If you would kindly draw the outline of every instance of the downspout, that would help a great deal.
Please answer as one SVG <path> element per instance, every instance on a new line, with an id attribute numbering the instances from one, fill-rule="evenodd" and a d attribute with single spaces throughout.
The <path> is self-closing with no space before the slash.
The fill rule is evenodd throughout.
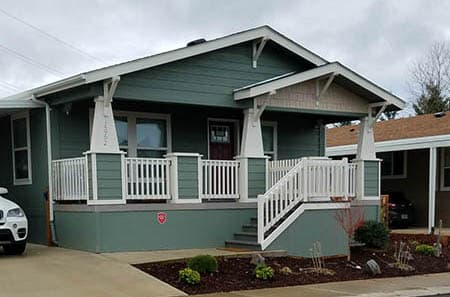
<path id="1" fill-rule="evenodd" d="M 52 156 L 51 133 L 51 122 L 50 113 L 51 109 L 49 104 L 44 101 L 36 99 L 35 95 L 32 95 L 31 100 L 44 106 L 45 106 L 46 120 L 46 134 L 47 150 L 48 184 L 48 191 L 49 195 L 48 199 L 49 207 L 50 229 L 51 233 L 51 242 L 57 246 L 56 234 L 54 222 L 54 214 L 52 186 L 52 173 L 51 168 Z"/>

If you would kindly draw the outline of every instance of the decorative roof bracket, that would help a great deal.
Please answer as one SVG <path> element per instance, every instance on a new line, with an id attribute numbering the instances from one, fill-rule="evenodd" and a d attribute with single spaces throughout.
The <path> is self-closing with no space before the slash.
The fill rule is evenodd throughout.
<path id="1" fill-rule="evenodd" d="M 257 68 L 257 62 L 263 50 L 266 43 L 269 39 L 266 37 L 264 37 L 259 40 L 261 41 L 255 40 L 253 43 L 253 47 L 252 66 L 253 68 Z"/>

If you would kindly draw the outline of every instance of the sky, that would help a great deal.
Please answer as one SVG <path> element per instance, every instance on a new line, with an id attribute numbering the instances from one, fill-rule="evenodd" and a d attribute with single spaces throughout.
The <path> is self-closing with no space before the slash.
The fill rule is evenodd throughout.
<path id="1" fill-rule="evenodd" d="M 330 0 L 286 0 L 268 1 L 256 0 L 200 1 L 180 0 L 176 1 L 126 0 L 38 0 L 1 0 L 0 6 L 0 98 L 72 75 L 105 66 L 185 46 L 188 41 L 200 38 L 211 39 L 262 25 L 268 25 L 329 61 L 338 61 L 397 95 L 410 102 L 412 98 L 408 86 L 412 63 L 424 55 L 433 42 L 450 40 L 450 1 L 428 0 L 348 0 L 344 1 Z"/>

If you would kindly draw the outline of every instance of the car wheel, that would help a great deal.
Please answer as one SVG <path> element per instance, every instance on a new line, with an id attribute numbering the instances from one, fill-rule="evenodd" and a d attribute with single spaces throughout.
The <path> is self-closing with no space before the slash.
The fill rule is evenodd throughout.
<path id="1" fill-rule="evenodd" d="M 24 253 L 26 246 L 26 242 L 20 242 L 22 243 L 18 243 L 5 245 L 3 247 L 5 254 L 10 255 L 20 255 Z"/>

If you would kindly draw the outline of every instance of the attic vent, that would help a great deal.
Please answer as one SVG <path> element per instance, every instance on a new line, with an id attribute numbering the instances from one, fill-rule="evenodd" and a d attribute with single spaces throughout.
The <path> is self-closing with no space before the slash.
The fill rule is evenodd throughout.
<path id="1" fill-rule="evenodd" d="M 434 113 L 434 115 L 436 118 L 440 118 L 445 116 L 447 114 L 444 112 L 436 112 L 438 113 Z"/>
<path id="2" fill-rule="evenodd" d="M 192 46 L 200 44 L 206 42 L 206 39 L 202 38 L 201 39 L 197 39 L 189 42 L 188 41 L 187 46 Z"/>

